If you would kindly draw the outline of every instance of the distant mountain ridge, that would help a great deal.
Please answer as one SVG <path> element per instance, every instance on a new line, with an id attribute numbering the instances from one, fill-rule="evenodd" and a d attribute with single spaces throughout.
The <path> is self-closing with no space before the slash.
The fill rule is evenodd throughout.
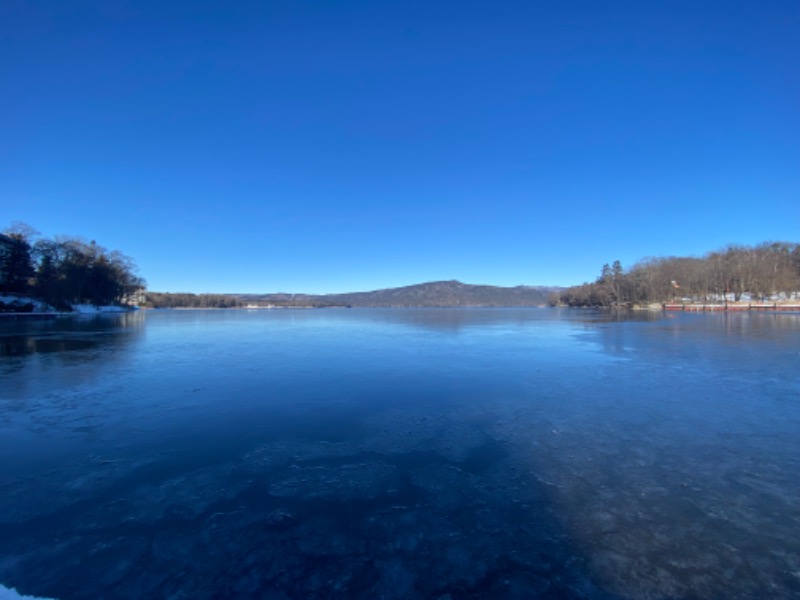
<path id="1" fill-rule="evenodd" d="M 429 282 L 401 287 L 362 292 L 317 295 L 305 294 L 236 294 L 243 303 L 263 305 L 268 304 L 279 306 L 304 306 L 331 307 L 335 306 L 362 307 L 502 307 L 537 306 L 546 305 L 551 294 L 561 292 L 564 288 L 552 286 L 525 286 L 507 287 L 466 284 L 456 280 Z"/>

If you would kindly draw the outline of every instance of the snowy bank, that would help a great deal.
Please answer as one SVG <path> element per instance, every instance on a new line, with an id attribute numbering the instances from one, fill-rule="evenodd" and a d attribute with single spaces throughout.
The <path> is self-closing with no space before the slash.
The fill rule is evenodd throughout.
<path id="1" fill-rule="evenodd" d="M 20 308 L 19 312 L 25 312 L 24 308 L 32 304 L 34 312 L 53 312 L 55 309 L 43 301 L 30 297 L 11 295 L 4 295 L 0 294 L 0 303 L 12 308 Z"/>
<path id="2" fill-rule="evenodd" d="M 71 311 L 67 312 L 60 311 L 43 301 L 32 297 L 11 295 L 0 295 L 0 303 L 5 306 L 0 306 L 6 312 L 29 313 L 55 313 L 68 315 L 75 314 L 83 314 L 90 315 L 104 313 L 119 313 L 128 312 L 137 309 L 134 307 L 122 306 L 95 306 L 91 304 L 71 304 Z M 9 308 L 13 310 L 8 311 Z"/>

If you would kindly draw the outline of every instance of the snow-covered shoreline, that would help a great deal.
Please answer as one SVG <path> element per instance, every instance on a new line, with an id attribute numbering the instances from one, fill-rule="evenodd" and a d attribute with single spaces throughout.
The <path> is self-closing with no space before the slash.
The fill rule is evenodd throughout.
<path id="1" fill-rule="evenodd" d="M 109 305 L 103 306 L 95 306 L 91 304 L 71 304 L 71 311 L 61 311 L 41 300 L 30 297 L 10 295 L 0 295 L 0 302 L 11 307 L 18 307 L 20 310 L 6 312 L 0 312 L 0 318 L 5 316 L 16 317 L 23 315 L 53 315 L 60 316 L 91 315 L 111 313 L 119 313 L 130 312 L 134 310 L 138 310 L 138 307 Z M 27 309 L 32 305 L 32 310 Z"/>

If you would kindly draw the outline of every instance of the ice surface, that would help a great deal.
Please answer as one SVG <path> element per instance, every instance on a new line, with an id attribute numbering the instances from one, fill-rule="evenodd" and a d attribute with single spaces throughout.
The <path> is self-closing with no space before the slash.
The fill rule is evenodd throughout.
<path id="1" fill-rule="evenodd" d="M 0 580 L 20 590 L 63 599 L 92 597 L 455 598 L 471 597 L 625 599 L 654 598 L 791 598 L 800 596 L 800 439 L 796 392 L 800 333 L 797 321 L 738 317 L 725 321 L 694 315 L 639 322 L 603 320 L 599 314 L 578 310 L 551 322 L 524 311 L 480 311 L 473 322 L 466 311 L 435 328 L 437 311 L 427 311 L 425 318 L 344 311 L 217 313 L 147 314 L 147 325 L 106 330 L 95 324 L 58 332 L 38 324 L 34 335 L 86 339 L 90 344 L 8 358 L 0 409 Z"/>
<path id="2" fill-rule="evenodd" d="M 19 594 L 16 590 L 12 588 L 10 589 L 0 584 L 0 600 L 53 600 L 53 599 L 24 595 Z"/>

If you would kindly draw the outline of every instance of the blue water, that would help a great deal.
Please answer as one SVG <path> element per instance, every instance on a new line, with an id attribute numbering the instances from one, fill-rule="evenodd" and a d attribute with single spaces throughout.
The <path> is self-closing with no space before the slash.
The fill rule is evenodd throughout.
<path id="1" fill-rule="evenodd" d="M 631 598 L 800 598 L 800 315 L 613 313 L 551 309 L 334 310 L 162 311 L 28 323 L 0 323 L 0 583 L 26 594 L 62 598 Z"/>

